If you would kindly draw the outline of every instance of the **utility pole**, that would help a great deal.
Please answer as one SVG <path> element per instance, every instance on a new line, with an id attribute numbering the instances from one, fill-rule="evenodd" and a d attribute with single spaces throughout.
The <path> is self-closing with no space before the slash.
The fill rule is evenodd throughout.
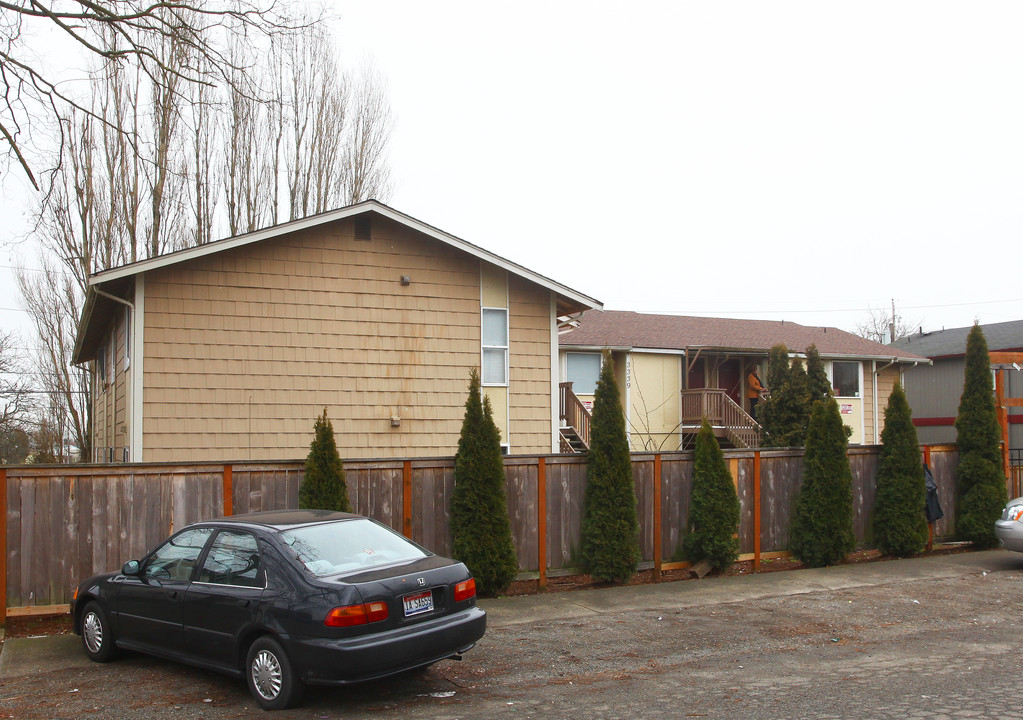
<path id="1" fill-rule="evenodd" d="M 896 325 L 895 304 L 894 297 L 892 300 L 892 308 L 891 323 L 889 324 L 890 340 L 891 343 L 894 343 L 896 339 Z"/>

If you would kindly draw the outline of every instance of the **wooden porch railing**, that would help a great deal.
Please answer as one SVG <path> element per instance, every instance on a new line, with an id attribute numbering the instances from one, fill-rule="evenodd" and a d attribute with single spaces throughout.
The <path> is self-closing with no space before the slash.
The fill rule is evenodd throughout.
<path id="1" fill-rule="evenodd" d="M 563 382 L 559 384 L 560 408 L 560 418 L 562 427 L 572 427 L 588 449 L 590 445 L 590 433 L 591 413 L 573 392 L 573 382 Z M 561 449 L 564 451 L 564 441 Z"/>
<path id="2" fill-rule="evenodd" d="M 761 426 L 726 394 L 725 390 L 715 389 L 682 390 L 682 426 L 699 425 L 705 417 L 715 429 L 723 431 L 735 447 L 756 448 L 760 445 Z"/>

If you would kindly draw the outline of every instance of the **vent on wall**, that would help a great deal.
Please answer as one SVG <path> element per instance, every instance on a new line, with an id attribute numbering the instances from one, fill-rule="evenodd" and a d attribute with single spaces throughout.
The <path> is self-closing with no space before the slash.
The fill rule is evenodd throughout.
<path id="1" fill-rule="evenodd" d="M 354 218 L 354 239 L 357 241 L 362 241 L 367 242 L 371 241 L 371 222 L 368 215 L 363 215 Z"/>

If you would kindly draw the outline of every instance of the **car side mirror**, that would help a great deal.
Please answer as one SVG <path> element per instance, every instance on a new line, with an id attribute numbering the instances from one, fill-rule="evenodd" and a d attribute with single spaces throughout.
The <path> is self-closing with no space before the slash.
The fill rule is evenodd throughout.
<path id="1" fill-rule="evenodd" d="M 140 563 L 136 560 L 132 560 L 125 563 L 122 568 L 122 574 L 130 576 L 138 576 L 140 572 Z"/>

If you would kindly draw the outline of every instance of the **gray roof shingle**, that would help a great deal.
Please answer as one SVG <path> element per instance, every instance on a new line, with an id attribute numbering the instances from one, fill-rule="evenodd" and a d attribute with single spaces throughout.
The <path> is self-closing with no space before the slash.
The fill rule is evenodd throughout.
<path id="1" fill-rule="evenodd" d="M 973 326 L 914 334 L 889 345 L 901 351 L 909 351 L 930 358 L 952 356 L 965 354 L 967 338 Z M 1023 320 L 981 325 L 989 351 L 1023 351 Z"/>

